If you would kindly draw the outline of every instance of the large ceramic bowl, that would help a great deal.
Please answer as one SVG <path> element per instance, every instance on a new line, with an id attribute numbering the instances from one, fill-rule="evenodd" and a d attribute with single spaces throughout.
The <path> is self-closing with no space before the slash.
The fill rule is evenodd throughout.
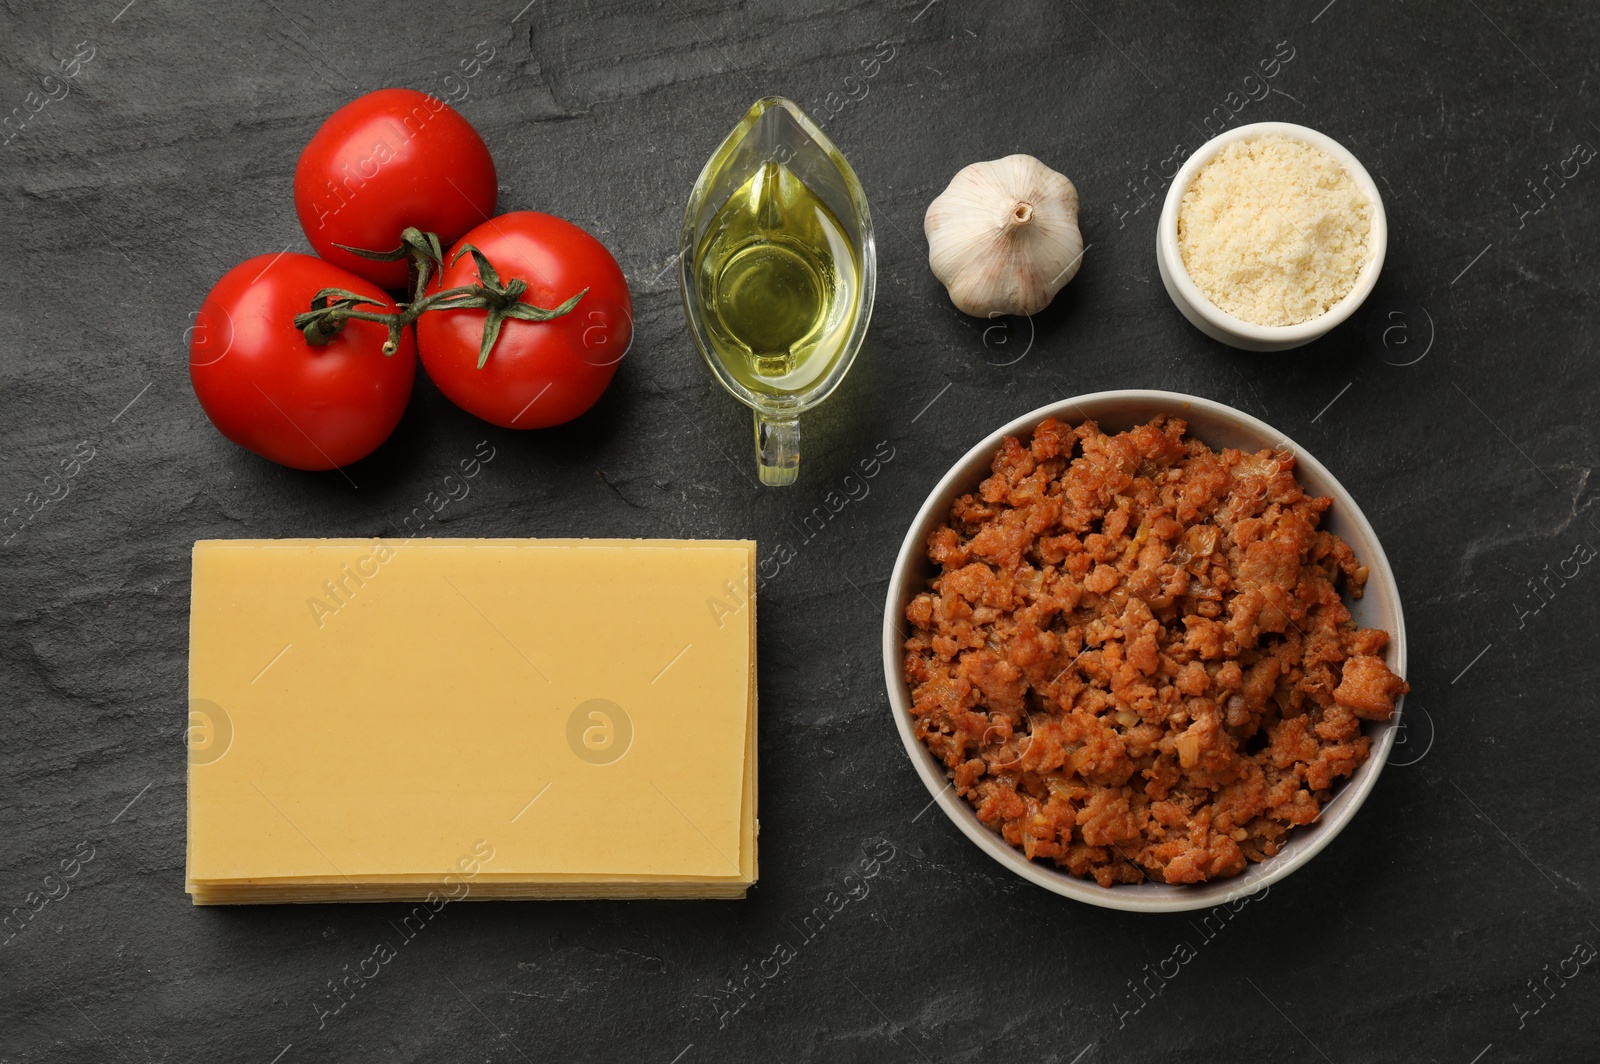
<path id="1" fill-rule="evenodd" d="M 1386 216 L 1378 187 L 1366 169 L 1347 148 L 1319 131 L 1291 123 L 1261 122 L 1230 129 L 1202 145 L 1177 172 L 1169 188 L 1157 225 L 1156 246 L 1158 270 L 1168 294 L 1184 317 L 1209 337 L 1242 350 L 1277 351 L 1298 347 L 1319 338 L 1350 317 L 1373 291 L 1385 260 L 1388 234 Z M 1326 152 L 1343 166 L 1370 202 L 1369 257 L 1350 292 L 1323 315 L 1292 326 L 1265 326 L 1247 322 L 1221 309 L 1202 293 L 1184 267 L 1178 241 L 1178 218 L 1182 199 L 1198 172 L 1227 145 L 1269 134 L 1279 134 L 1306 142 Z"/>
<path id="2" fill-rule="evenodd" d="M 1387 653 L 1389 667 L 1404 677 L 1407 663 L 1406 635 L 1395 578 L 1376 535 L 1350 494 L 1321 463 L 1277 430 L 1248 414 L 1210 400 L 1172 392 L 1125 390 L 1089 394 L 1044 406 L 1001 427 L 975 445 L 940 481 L 917 513 L 896 559 L 888 588 L 882 650 L 891 711 L 907 754 L 939 808 L 976 846 L 1017 875 L 1054 892 L 1099 906 L 1130 911 L 1165 912 L 1207 908 L 1252 894 L 1290 875 L 1327 846 L 1353 817 L 1375 785 L 1395 741 L 1399 712 L 1388 722 L 1365 722 L 1364 731 L 1372 740 L 1371 755 L 1350 779 L 1341 782 L 1316 823 L 1296 829 L 1281 854 L 1250 866 L 1239 876 L 1198 885 L 1170 885 L 1152 882 L 1103 888 L 1092 880 L 1071 876 L 1048 861 L 1031 861 L 978 820 L 970 804 L 955 793 L 945 768 L 913 734 L 910 692 L 901 672 L 905 608 L 913 597 L 925 589 L 936 568 L 926 555 L 927 537 L 946 519 L 955 498 L 978 489 L 1006 435 L 1026 439 L 1050 415 L 1074 423 L 1093 418 L 1107 432 L 1127 430 L 1161 413 L 1186 420 L 1190 435 L 1216 449 L 1232 447 L 1253 451 L 1265 448 L 1291 449 L 1297 456 L 1297 476 L 1308 493 L 1335 499 L 1321 526 L 1340 535 L 1370 571 L 1363 598 L 1347 602 L 1358 625 L 1385 629 L 1392 637 Z"/>

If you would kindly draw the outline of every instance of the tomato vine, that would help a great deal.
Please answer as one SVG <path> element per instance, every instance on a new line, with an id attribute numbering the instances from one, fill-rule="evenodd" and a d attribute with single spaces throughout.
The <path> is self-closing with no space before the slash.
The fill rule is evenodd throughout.
<path id="1" fill-rule="evenodd" d="M 477 267 L 479 283 L 425 293 L 434 271 L 444 269 L 443 253 L 438 236 L 409 226 L 403 231 L 399 248 L 384 253 L 338 245 L 343 250 L 377 261 L 410 260 L 415 281 L 411 301 L 390 314 L 359 309 L 364 306 L 384 306 L 383 302 L 340 288 L 321 289 L 313 296 L 310 309 L 295 316 L 294 323 L 310 346 L 324 346 L 339 334 L 350 319 L 384 324 L 389 335 L 382 349 L 386 356 L 398 351 L 402 330 L 429 311 L 479 309 L 488 310 L 476 367 L 482 370 L 507 318 L 536 322 L 553 320 L 571 312 L 590 289 L 584 288 L 555 308 L 544 308 L 521 302 L 529 284 L 519 277 L 503 283 L 489 260 L 477 247 L 465 244 L 451 261 L 451 266 L 470 253 Z"/>

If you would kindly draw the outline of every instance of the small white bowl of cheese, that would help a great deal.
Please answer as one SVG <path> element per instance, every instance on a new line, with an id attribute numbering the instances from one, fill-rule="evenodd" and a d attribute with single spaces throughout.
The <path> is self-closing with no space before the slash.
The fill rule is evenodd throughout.
<path id="1" fill-rule="evenodd" d="M 1374 289 L 1387 251 L 1387 223 L 1381 197 L 1370 174 L 1347 148 L 1316 130 L 1290 123 L 1262 122 L 1231 129 L 1202 145 L 1178 171 L 1168 191 L 1156 231 L 1157 266 L 1168 293 L 1181 313 L 1203 333 L 1225 344 L 1246 350 L 1275 351 L 1300 346 L 1319 338 L 1350 317 Z"/>

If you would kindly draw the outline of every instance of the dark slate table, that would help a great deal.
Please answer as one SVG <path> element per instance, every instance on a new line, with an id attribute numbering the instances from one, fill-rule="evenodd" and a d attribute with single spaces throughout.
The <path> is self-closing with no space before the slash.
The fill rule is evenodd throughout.
<path id="1" fill-rule="evenodd" d="M 3 574 L 0 907 L 36 905 L 62 859 L 78 874 L 0 947 L 0 1058 L 9 1061 L 566 1061 L 916 1060 L 1474 1062 L 1593 1059 L 1600 966 L 1581 963 L 1600 942 L 1595 784 L 1596 574 L 1544 582 L 1598 545 L 1595 313 L 1600 172 L 1549 179 L 1600 142 L 1599 8 L 1576 0 L 1232 5 L 1053 3 L 515 0 L 506 4 L 206 4 L 183 0 L 18 1 L 0 11 L 0 107 L 16 109 L 0 163 L 6 281 L 0 292 L 0 512 L 27 515 L 47 473 L 85 453 L 68 495 L 7 527 Z M 1351 828 L 1307 867 L 1224 921 L 1114 913 L 1067 901 L 1009 876 L 928 805 L 887 714 L 877 645 L 887 570 L 910 517 L 947 465 L 999 423 L 1064 395 L 1134 385 L 1217 398 L 1266 419 L 1324 460 L 1363 503 L 1399 573 L 1412 641 L 1407 740 Z M 746 902 L 452 905 L 336 1012 L 328 988 L 394 935 L 395 905 L 195 909 L 184 894 L 186 639 L 190 544 L 199 537 L 383 536 L 484 438 L 499 455 L 431 534 L 464 536 L 750 537 L 795 556 L 761 591 L 761 882 Z M 323 117 L 360 92 L 394 84 L 452 94 L 497 155 L 503 209 L 539 208 L 575 220 L 613 247 L 634 288 L 638 340 L 598 408 L 571 426 L 523 435 L 489 428 L 454 409 L 423 378 L 394 440 L 341 478 L 279 469 L 227 443 L 207 423 L 187 383 L 185 331 L 210 284 L 247 255 L 306 247 L 289 200 L 294 158 Z M 875 209 L 882 279 L 867 347 L 839 393 L 806 420 L 802 478 L 791 490 L 755 487 L 748 414 L 714 384 L 688 339 L 672 269 L 682 208 L 699 167 L 752 100 L 776 92 L 818 116 L 858 170 Z M 1348 144 L 1380 181 L 1392 228 L 1387 268 L 1368 307 L 1322 341 L 1288 355 L 1244 355 L 1204 339 L 1164 296 L 1151 248 L 1164 178 L 1218 116 L 1305 122 Z M 991 325 L 959 316 L 927 269 L 921 213 L 961 165 L 1014 152 L 1034 153 L 1077 182 L 1089 248 L 1081 274 L 1037 321 Z M 878 449 L 893 456 L 820 530 L 801 521 Z M 887 855 L 863 890 L 845 884 L 863 854 Z M 830 894 L 847 900 L 817 932 L 799 930 Z M 483 41 L 494 58 L 474 79 L 460 75 Z M 863 59 L 893 52 L 864 80 Z"/>

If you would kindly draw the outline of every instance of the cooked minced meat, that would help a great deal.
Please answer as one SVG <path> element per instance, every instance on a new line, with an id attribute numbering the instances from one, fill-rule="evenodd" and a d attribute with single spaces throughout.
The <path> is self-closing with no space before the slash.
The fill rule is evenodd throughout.
<path id="1" fill-rule="evenodd" d="M 1037 428 L 1029 445 L 1008 436 L 978 494 L 961 496 L 927 545 L 939 575 L 909 605 L 904 667 L 918 736 L 951 772 L 957 791 L 1011 844 L 1106 886 L 1147 879 L 1177 884 L 1230 876 L 1280 851 L 1293 827 L 1314 821 L 1338 780 L 1351 775 L 1369 756 L 1362 720 L 1386 720 L 1408 686 L 1383 661 L 1387 632 L 1354 627 L 1340 592 L 1359 599 L 1368 572 L 1338 536 L 1317 528 L 1332 499 L 1308 497 L 1293 474 L 1294 457 L 1286 452 L 1215 451 L 1185 435 L 1184 421 L 1159 417 L 1128 432 L 1108 437 L 1090 420 L 1075 428 L 1052 418 Z"/>

